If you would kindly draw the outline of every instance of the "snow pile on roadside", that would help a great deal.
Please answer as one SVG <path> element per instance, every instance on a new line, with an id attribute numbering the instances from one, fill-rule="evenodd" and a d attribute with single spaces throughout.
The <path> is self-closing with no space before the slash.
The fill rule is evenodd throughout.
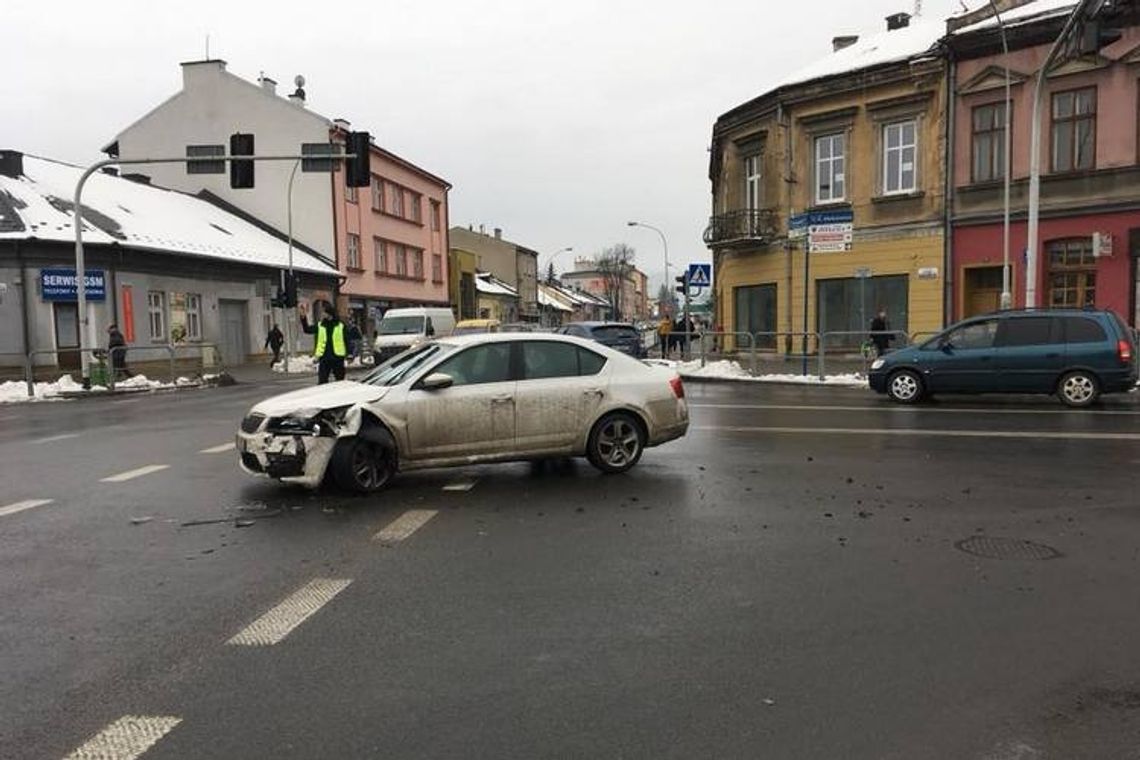
<path id="1" fill-rule="evenodd" d="M 753 376 L 734 361 L 724 360 L 707 362 L 703 368 L 699 361 L 681 362 L 667 362 L 663 360 L 651 360 L 653 364 L 660 366 L 672 366 L 684 377 L 690 378 L 719 379 L 752 382 L 784 383 L 864 388 L 867 384 L 866 377 L 857 373 L 846 373 L 827 375 L 821 380 L 818 375 L 812 374 L 807 375 L 784 373 L 770 373 Z"/>
<path id="2" fill-rule="evenodd" d="M 0 403 L 11 403 L 32 401 L 55 400 L 65 396 L 89 393 L 100 394 L 110 392 L 108 387 L 96 385 L 85 391 L 80 383 L 73 379 L 71 375 L 63 375 L 59 380 L 52 382 L 41 381 L 34 384 L 34 397 L 28 397 L 26 383 L 22 381 L 9 381 L 0 383 Z M 144 375 L 135 375 L 129 378 L 116 382 L 115 391 L 140 391 L 169 389 L 179 387 L 190 387 L 198 385 L 198 381 L 183 376 L 179 377 L 172 383 L 149 379 Z"/>
<path id="3" fill-rule="evenodd" d="M 294 374 L 313 373 L 317 372 L 317 364 L 315 360 L 311 355 L 305 354 L 292 356 L 287 360 L 283 359 L 273 364 L 272 368 L 273 372 Z"/>

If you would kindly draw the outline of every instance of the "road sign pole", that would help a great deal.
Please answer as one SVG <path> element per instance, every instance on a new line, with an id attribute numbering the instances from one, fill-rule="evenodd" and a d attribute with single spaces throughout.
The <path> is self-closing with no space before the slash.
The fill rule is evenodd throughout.
<path id="1" fill-rule="evenodd" d="M 805 377 L 808 373 L 808 359 L 809 299 L 810 255 L 811 250 L 810 235 L 804 242 L 804 269 L 803 292 L 802 365 L 801 374 Z"/>

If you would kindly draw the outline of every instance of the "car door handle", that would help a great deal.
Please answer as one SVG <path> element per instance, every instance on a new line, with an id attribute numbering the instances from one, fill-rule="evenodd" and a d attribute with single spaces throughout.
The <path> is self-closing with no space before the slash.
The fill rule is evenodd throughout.
<path id="1" fill-rule="evenodd" d="M 492 403 L 499 404 L 513 402 L 513 395 L 502 395 L 491 398 Z"/>
<path id="2" fill-rule="evenodd" d="M 1060 354 L 1059 353 L 1053 352 L 1054 353 L 1049 353 L 1045 354 L 1045 358 L 1049 359 L 1058 358 L 1059 358 Z"/>
<path id="3" fill-rule="evenodd" d="M 604 395 L 604 390 L 600 388 L 590 388 L 583 391 L 583 395 L 588 396 L 596 396 L 600 397 Z"/>

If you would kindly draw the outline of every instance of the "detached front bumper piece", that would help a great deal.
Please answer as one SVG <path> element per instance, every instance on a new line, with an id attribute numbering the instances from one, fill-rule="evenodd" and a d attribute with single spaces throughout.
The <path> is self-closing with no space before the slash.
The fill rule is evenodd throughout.
<path id="1" fill-rule="evenodd" d="M 285 436 L 268 433 L 250 433 L 238 432 L 235 442 L 239 453 L 242 469 L 251 474 L 265 476 L 315 489 L 320 485 L 337 439 L 329 437 L 306 437 L 298 435 Z"/>

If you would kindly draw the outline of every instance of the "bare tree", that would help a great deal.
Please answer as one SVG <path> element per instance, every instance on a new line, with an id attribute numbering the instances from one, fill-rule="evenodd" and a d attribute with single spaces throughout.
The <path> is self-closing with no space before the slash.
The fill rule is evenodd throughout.
<path id="1" fill-rule="evenodd" d="M 612 306 L 612 318 L 616 321 L 622 321 L 624 312 L 623 295 L 625 282 L 630 279 L 631 272 L 634 267 L 635 249 L 624 243 L 619 243 L 604 250 L 597 259 L 597 269 L 603 278 L 606 298 Z"/>

